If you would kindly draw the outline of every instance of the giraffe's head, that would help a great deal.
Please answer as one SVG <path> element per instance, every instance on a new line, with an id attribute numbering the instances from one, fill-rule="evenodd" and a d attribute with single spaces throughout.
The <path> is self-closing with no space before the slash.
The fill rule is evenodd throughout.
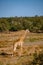
<path id="1" fill-rule="evenodd" d="M 28 28 L 27 30 L 26 28 L 26 32 L 29 32 Z"/>

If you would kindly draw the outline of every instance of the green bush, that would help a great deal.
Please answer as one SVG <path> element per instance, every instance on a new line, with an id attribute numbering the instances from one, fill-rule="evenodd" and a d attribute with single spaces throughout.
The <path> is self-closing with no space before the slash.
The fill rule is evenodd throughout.
<path id="1" fill-rule="evenodd" d="M 4 18 L 0 18 L 0 32 L 7 31 L 15 31 L 22 30 L 25 29 L 23 30 L 28 29 L 32 32 L 35 32 L 40 33 L 38 32 L 43 32 L 43 16 L 39 16 L 41 17 L 16 17 Z"/>

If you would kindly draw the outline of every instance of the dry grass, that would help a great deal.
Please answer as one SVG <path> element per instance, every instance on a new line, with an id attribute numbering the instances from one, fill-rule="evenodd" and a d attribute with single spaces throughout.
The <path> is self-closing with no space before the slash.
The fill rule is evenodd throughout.
<path id="1" fill-rule="evenodd" d="M 22 54 L 22 56 L 20 56 L 18 55 L 20 51 L 20 49 L 18 52 L 14 53 L 14 56 L 13 57 L 10 55 L 5 56 L 7 55 L 0 55 L 0 61 L 0 65 L 22 65 L 23 62 L 31 62 L 29 61 L 34 57 L 30 55 L 34 54 L 33 53 L 37 52 L 38 55 L 42 50 L 43 52 L 43 33 L 35 34 L 37 33 L 27 33 L 27 35 L 24 41 L 23 49 Z M 13 43 L 15 43 L 15 42 L 20 36 L 21 35 L 22 35 L 24 31 L 19 31 L 17 32 L 4 33 L 0 33 L 0 54 L 3 52 L 3 53 L 12 54 L 13 52 Z M 27 60 L 28 58 L 28 61 Z"/>

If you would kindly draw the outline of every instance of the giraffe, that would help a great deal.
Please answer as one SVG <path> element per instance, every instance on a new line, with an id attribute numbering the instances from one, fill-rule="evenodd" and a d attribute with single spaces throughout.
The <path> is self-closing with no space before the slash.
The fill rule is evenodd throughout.
<path id="1" fill-rule="evenodd" d="M 15 52 L 16 52 L 17 46 L 20 46 L 21 50 L 22 53 L 22 51 L 24 40 L 28 31 L 29 30 L 25 30 L 22 36 L 20 36 L 20 37 L 15 43 L 13 46 L 13 52 Z M 13 54 L 14 54 L 15 53 L 13 53 Z"/>

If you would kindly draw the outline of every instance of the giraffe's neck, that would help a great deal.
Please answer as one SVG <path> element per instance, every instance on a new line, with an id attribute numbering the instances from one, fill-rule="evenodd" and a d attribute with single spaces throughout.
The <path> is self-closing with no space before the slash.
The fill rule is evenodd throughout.
<path id="1" fill-rule="evenodd" d="M 26 36 L 27 32 L 26 30 L 22 36 L 21 35 L 20 41 L 24 41 L 24 40 Z"/>

